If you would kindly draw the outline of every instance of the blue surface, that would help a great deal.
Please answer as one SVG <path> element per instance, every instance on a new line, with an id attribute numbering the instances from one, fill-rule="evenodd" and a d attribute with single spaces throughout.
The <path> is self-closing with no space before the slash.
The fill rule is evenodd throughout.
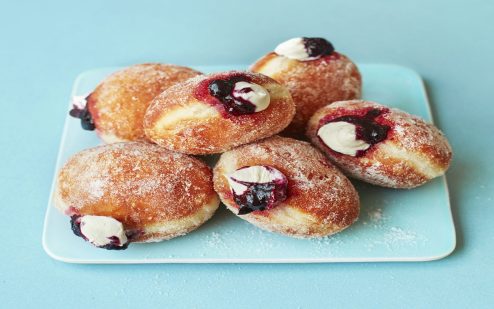
<path id="1" fill-rule="evenodd" d="M 46 252 L 57 260 L 78 263 L 126 263 L 223 262 L 276 263 L 388 261 L 419 261 L 439 259 L 449 255 L 455 247 L 456 242 L 446 182 L 443 176 L 415 190 L 393 190 L 356 182 L 361 202 L 361 213 L 358 221 L 345 231 L 333 236 L 315 240 L 296 239 L 263 231 L 237 217 L 222 206 L 216 215 L 202 227 L 187 236 L 156 244 L 133 244 L 126 251 L 101 250 L 90 245 L 74 235 L 69 226 L 69 218 L 54 208 L 50 199 L 43 234 L 43 245 Z M 430 108 L 421 78 L 412 70 L 397 65 L 358 64 L 364 81 L 363 98 L 372 100 L 408 111 L 427 120 L 431 119 Z M 99 145 L 101 142 L 94 132 L 82 130 L 79 120 L 67 115 L 57 165 L 57 172 L 70 156 L 81 150 Z M 118 68 L 104 68 L 87 71 L 78 76 L 73 87 L 73 96 L 85 96 L 95 88 L 98 83 Z M 193 68 L 206 73 L 245 69 L 247 65 L 231 66 L 202 66 Z"/>
<path id="2" fill-rule="evenodd" d="M 125 5 L 122 1 L 37 2 L 3 1 L 0 5 L 0 102 L 2 114 L 0 125 L 1 250 L 0 259 L 0 307 L 10 308 L 33 307 L 116 307 L 195 308 L 267 307 L 271 308 L 372 307 L 488 308 L 494 303 L 493 156 L 494 152 L 492 88 L 494 84 L 493 64 L 494 46 L 492 38 L 494 1 L 358 1 L 322 1 L 250 1 L 246 2 L 212 1 L 208 4 L 188 1 L 162 3 L 145 1 Z M 455 151 L 455 157 L 448 178 L 458 241 L 457 249 L 450 257 L 434 262 L 289 265 L 72 265 L 54 261 L 43 252 L 40 241 L 45 208 L 71 86 L 78 73 L 91 68 L 124 65 L 151 60 L 185 64 L 205 64 L 246 63 L 252 61 L 282 40 L 296 35 L 323 36 L 330 38 L 337 48 L 359 62 L 394 63 L 413 68 L 425 77 L 436 122 L 449 138 Z"/>

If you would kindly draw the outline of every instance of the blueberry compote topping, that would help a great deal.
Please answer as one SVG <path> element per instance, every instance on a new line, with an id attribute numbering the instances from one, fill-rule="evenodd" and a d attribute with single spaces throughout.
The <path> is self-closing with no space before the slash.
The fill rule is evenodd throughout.
<path id="1" fill-rule="evenodd" d="M 247 81 L 240 76 L 234 76 L 227 80 L 222 80 L 218 79 L 211 82 L 208 87 L 210 95 L 216 98 L 225 106 L 225 110 L 229 113 L 236 116 L 240 115 L 251 114 L 256 113 L 256 105 L 249 101 L 242 98 L 238 96 L 233 95 L 234 90 L 236 82 Z M 247 92 L 254 90 L 250 88 L 244 88 L 243 91 Z"/>
<path id="2" fill-rule="evenodd" d="M 111 241 L 107 244 L 99 247 L 104 249 L 111 250 L 123 250 L 128 248 L 129 242 L 125 243 L 126 244 L 121 244 L 120 239 L 116 236 L 111 236 L 107 238 Z M 87 241 L 88 241 L 87 237 L 85 237 L 81 230 L 81 216 L 77 215 L 73 215 L 70 222 L 72 231 L 75 235 L 80 237 Z"/>
<path id="3" fill-rule="evenodd" d="M 371 109 L 363 116 L 351 115 L 338 117 L 328 122 L 347 122 L 356 125 L 356 138 L 365 142 L 371 145 L 376 144 L 386 139 L 388 132 L 390 128 L 389 126 L 377 123 L 375 119 L 384 113 L 388 111 L 387 109 Z M 360 151 L 358 151 L 356 156 L 361 156 L 365 153 L 365 149 Z"/>
<path id="4" fill-rule="evenodd" d="M 303 40 L 304 45 L 306 50 L 309 57 L 314 58 L 318 58 L 322 56 L 328 55 L 334 52 L 334 48 L 332 44 L 330 42 L 323 38 L 308 38 L 304 37 Z"/>
<path id="5" fill-rule="evenodd" d="M 237 215 L 244 215 L 256 211 L 262 211 L 270 209 L 282 202 L 287 198 L 287 184 L 288 182 L 285 176 L 275 168 L 267 166 L 254 166 L 252 167 L 246 167 L 238 170 L 236 172 L 248 169 L 255 169 L 246 174 L 238 174 L 240 178 L 235 178 L 235 173 L 229 177 L 231 182 L 237 183 L 232 188 L 233 197 L 236 204 L 240 207 Z M 260 175 L 266 172 L 269 176 L 266 177 L 266 174 Z"/>
<path id="6" fill-rule="evenodd" d="M 92 116 L 89 111 L 86 103 L 84 102 L 87 102 L 87 96 L 86 98 L 82 98 L 76 97 L 78 98 L 74 98 L 73 108 L 71 109 L 69 113 L 72 117 L 81 119 L 81 125 L 84 130 L 91 130 L 89 131 L 95 130 L 95 125 Z"/>

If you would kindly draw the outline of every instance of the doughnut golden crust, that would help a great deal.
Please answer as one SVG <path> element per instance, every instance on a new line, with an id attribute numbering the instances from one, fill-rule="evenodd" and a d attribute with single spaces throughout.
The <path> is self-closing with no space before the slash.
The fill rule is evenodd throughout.
<path id="1" fill-rule="evenodd" d="M 389 108 L 374 102 L 359 100 L 335 102 L 320 109 L 313 115 L 308 124 L 307 135 L 316 146 L 320 149 L 338 166 L 349 176 L 377 185 L 394 188 L 412 188 L 423 184 L 429 180 L 444 174 L 448 168 L 452 157 L 452 150 L 447 140 L 441 131 L 431 124 L 418 117 L 394 108 Z M 338 119 L 355 119 L 359 124 L 355 132 L 362 134 L 362 122 L 371 121 L 371 126 L 377 126 L 386 130 L 370 134 L 382 135 L 381 140 L 373 144 L 369 144 L 369 148 L 359 152 L 355 155 L 349 155 L 334 150 L 324 142 L 320 130 L 325 124 L 339 122 Z"/>
<path id="2" fill-rule="evenodd" d="M 220 153 L 240 145 L 271 136 L 283 130 L 291 121 L 295 112 L 295 107 L 292 99 L 287 89 L 271 78 L 259 74 L 247 72 L 232 71 L 230 72 L 220 73 L 195 77 L 175 86 L 171 87 L 154 99 L 145 116 L 144 124 L 145 132 L 150 140 L 168 149 L 189 154 L 207 154 Z M 265 109 L 258 111 L 251 110 L 245 115 L 243 110 L 235 110 L 238 106 L 229 107 L 211 94 L 211 86 L 219 81 L 237 85 L 238 80 L 248 83 L 253 83 L 269 94 L 269 104 L 266 108 L 266 100 L 262 101 Z M 258 106 L 246 104 L 253 108 Z"/>
<path id="3" fill-rule="evenodd" d="M 288 88 L 292 96 L 296 106 L 296 113 L 292 122 L 282 134 L 297 137 L 303 136 L 308 121 L 314 112 L 318 109 L 334 101 L 356 99 L 360 98 L 362 85 L 361 76 L 357 67 L 351 60 L 344 55 L 336 52 L 318 59 L 307 61 L 301 61 L 281 56 L 271 52 L 260 59 L 251 66 L 250 70 L 269 76 Z"/>
<path id="4" fill-rule="evenodd" d="M 115 143 L 84 150 L 72 156 L 59 172 L 54 199 L 56 207 L 65 214 L 73 218 L 87 215 L 112 217 L 122 223 L 130 242 L 154 242 L 168 239 L 185 234 L 197 228 L 213 215 L 219 204 L 219 199 L 213 188 L 212 173 L 209 167 L 199 160 L 183 154 L 171 152 L 156 145 L 145 143 L 133 142 L 129 143 Z"/>
<path id="5" fill-rule="evenodd" d="M 146 140 L 142 124 L 145 112 L 152 99 L 166 89 L 175 84 L 184 81 L 201 73 L 186 67 L 165 64 L 147 63 L 134 65 L 113 74 L 100 83 L 96 88 L 87 98 L 87 107 L 92 117 L 98 134 L 102 140 L 108 143 L 124 141 L 141 141 Z"/>
<path id="6" fill-rule="evenodd" d="M 356 191 L 348 179 L 317 150 L 308 143 L 288 138 L 276 136 L 258 142 L 242 146 L 223 154 L 214 169 L 214 186 L 224 204 L 237 215 L 240 208 L 235 199 L 234 192 L 229 184 L 228 178 L 237 170 L 250 166 L 268 166 L 277 170 L 285 175 L 287 183 L 286 198 L 277 205 L 269 209 L 252 212 L 238 216 L 263 229 L 293 237 L 302 238 L 322 237 L 341 231 L 357 220 L 359 212 L 359 198 Z"/>

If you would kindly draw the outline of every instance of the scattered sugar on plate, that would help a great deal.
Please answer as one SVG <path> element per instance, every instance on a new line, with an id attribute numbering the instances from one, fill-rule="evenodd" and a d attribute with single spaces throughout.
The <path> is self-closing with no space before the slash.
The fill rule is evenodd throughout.
<path id="1" fill-rule="evenodd" d="M 383 214 L 383 212 L 381 208 L 375 208 L 377 209 L 372 209 L 367 212 L 369 221 L 376 226 L 382 224 L 386 219 Z"/>
<path id="2" fill-rule="evenodd" d="M 376 247 L 380 247 L 384 246 L 387 250 L 392 250 L 399 247 L 416 246 L 421 242 L 425 242 L 426 238 L 413 231 L 407 230 L 398 226 L 388 226 L 387 224 L 390 220 L 390 216 L 385 215 L 382 208 L 372 208 L 367 211 L 367 218 L 361 223 L 375 230 L 378 237 L 380 238 L 371 238 L 366 245 L 367 250 L 370 251 Z"/>
<path id="3" fill-rule="evenodd" d="M 266 234 L 269 233 L 258 228 L 252 227 L 249 229 L 251 230 L 250 234 L 249 238 L 250 237 L 257 242 L 257 245 L 255 251 L 256 253 L 260 253 L 264 252 L 268 249 L 274 248 L 273 247 L 273 242 L 268 240 L 270 235 Z"/>
<path id="4" fill-rule="evenodd" d="M 335 253 L 336 253 L 340 246 L 344 243 L 340 236 L 340 234 L 336 234 L 332 235 L 319 238 L 315 238 L 310 240 L 315 246 L 316 251 L 323 253 L 321 252 L 331 255 Z"/>
<path id="5" fill-rule="evenodd" d="M 415 242 L 417 239 L 417 235 L 415 232 L 407 231 L 397 227 L 391 227 L 387 233 L 385 234 L 385 238 L 386 242 L 390 243 L 401 242 Z"/>
<path id="6" fill-rule="evenodd" d="M 223 236 L 221 233 L 216 232 L 212 232 L 212 233 L 206 236 L 206 243 L 207 247 L 218 249 L 221 248 L 226 248 L 227 246 L 226 242 L 224 241 Z"/>

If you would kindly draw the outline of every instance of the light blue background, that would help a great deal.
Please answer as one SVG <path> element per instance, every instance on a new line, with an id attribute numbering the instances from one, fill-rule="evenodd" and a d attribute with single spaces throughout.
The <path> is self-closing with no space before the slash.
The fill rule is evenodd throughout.
<path id="1" fill-rule="evenodd" d="M 130 5 L 120 1 L 35 2 L 13 1 L 0 3 L 0 230 L 0 307 L 102 307 L 107 306 L 181 308 L 208 307 L 219 308 L 254 307 L 285 308 L 360 307 L 487 307 L 494 303 L 493 152 L 494 148 L 493 125 L 494 52 L 493 31 L 494 1 L 399 1 L 383 0 L 354 2 L 342 1 L 223 1 L 195 2 L 183 1 L 140 1 Z M 290 265 L 72 265 L 54 261 L 43 252 L 41 245 L 42 224 L 68 99 L 73 81 L 78 73 L 96 67 L 120 66 L 147 61 L 163 61 L 182 64 L 224 64 L 249 63 L 284 39 L 299 35 L 328 37 L 337 48 L 359 62 L 394 63 L 414 68 L 425 78 L 437 124 L 448 136 L 455 151 L 455 158 L 448 177 L 458 240 L 457 250 L 448 258 L 436 262 Z"/>

